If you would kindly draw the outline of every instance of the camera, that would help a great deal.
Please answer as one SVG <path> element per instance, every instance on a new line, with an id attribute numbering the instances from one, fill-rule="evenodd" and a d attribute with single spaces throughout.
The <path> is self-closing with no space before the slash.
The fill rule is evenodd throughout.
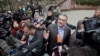
<path id="1" fill-rule="evenodd" d="M 92 17 L 88 19 L 83 21 L 84 27 L 86 32 L 87 31 L 96 29 L 100 27 L 100 18 L 96 18 Z"/>
<path id="2" fill-rule="evenodd" d="M 10 14 L 6 14 L 8 13 L 4 14 L 2 12 L 0 15 L 0 28 L 2 28 L 6 30 L 9 30 L 10 26 L 11 28 L 12 22 L 12 15 Z"/>
<path id="3" fill-rule="evenodd" d="M 83 22 L 85 30 L 84 35 L 84 42 L 88 45 L 96 49 L 96 50 L 100 50 L 100 19 L 94 18 L 88 18 L 90 19 L 86 20 Z"/>
<path id="4" fill-rule="evenodd" d="M 1 39 L 5 40 L 6 38 L 10 33 L 10 32 L 2 28 L 0 28 L 0 39 Z"/>
<path id="5" fill-rule="evenodd" d="M 2 13 L 0 15 L 0 39 L 1 39 L 5 40 L 8 35 L 10 34 L 9 29 L 11 27 L 12 23 L 12 19 L 10 14 L 6 14 L 6 15 Z"/>

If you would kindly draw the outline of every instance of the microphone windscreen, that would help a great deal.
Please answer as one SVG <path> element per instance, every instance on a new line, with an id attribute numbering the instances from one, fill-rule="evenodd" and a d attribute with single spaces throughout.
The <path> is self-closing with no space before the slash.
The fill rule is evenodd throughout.
<path id="1" fill-rule="evenodd" d="M 57 43 L 61 43 L 62 42 L 61 37 L 58 33 L 57 38 Z"/>

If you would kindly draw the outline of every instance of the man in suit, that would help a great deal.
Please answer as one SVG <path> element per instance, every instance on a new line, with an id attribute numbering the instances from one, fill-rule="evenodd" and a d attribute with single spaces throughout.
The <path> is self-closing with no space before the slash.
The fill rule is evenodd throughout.
<path id="1" fill-rule="evenodd" d="M 24 26 L 23 30 L 26 35 L 26 45 L 30 45 L 34 43 L 34 47 L 33 45 L 34 49 L 31 50 L 31 55 L 34 56 L 40 56 L 41 55 L 42 47 L 42 41 L 43 43 L 42 39 L 43 41 L 42 37 L 43 39 L 42 33 L 35 29 L 35 28 L 32 23 L 26 23 Z M 30 56 L 29 54 L 28 56 Z"/>
<path id="2" fill-rule="evenodd" d="M 53 51 L 53 50 L 56 46 L 60 46 L 59 45 L 57 42 L 57 35 L 60 35 L 61 39 L 60 48 L 58 48 L 58 52 L 62 52 L 62 48 L 64 48 L 61 46 L 65 45 L 69 46 L 69 40 L 71 32 L 70 28 L 66 25 L 68 17 L 65 15 L 61 14 L 58 16 L 58 20 L 56 24 L 53 24 L 48 27 L 49 33 L 49 37 L 47 38 L 46 36 L 46 38 L 48 41 L 48 53 L 51 55 Z M 59 41 L 58 40 L 58 42 L 59 42 Z M 63 54 L 63 56 L 64 56 L 64 55 Z"/>

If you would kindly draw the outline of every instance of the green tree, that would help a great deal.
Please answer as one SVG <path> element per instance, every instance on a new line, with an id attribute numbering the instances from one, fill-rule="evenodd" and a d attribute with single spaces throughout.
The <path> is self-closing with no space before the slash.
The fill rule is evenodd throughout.
<path id="1" fill-rule="evenodd" d="M 7 0 L 0 0 L 0 8 L 1 8 L 5 7 L 8 3 L 7 4 Z"/>
<path id="2" fill-rule="evenodd" d="M 85 5 L 91 5 L 96 6 L 100 5 L 100 0 L 76 0 L 77 5 L 78 4 Z"/>

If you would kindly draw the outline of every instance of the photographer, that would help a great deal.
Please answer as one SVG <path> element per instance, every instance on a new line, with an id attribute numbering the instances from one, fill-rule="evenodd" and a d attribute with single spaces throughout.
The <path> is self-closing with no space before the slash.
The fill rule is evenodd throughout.
<path id="1" fill-rule="evenodd" d="M 1 42 L 0 40 L 0 46 L 7 55 L 8 55 L 12 47 L 13 45 L 14 47 L 15 41 L 16 43 L 15 39 L 12 40 L 12 38 L 14 38 L 11 33 L 10 34 L 10 29 L 12 22 L 12 20 L 11 15 L 10 15 L 6 13 L 4 15 L 3 12 L 0 16 L 0 38 Z"/>
<path id="2" fill-rule="evenodd" d="M 85 30 L 85 32 L 84 35 L 85 33 L 84 41 L 86 44 L 97 50 L 98 54 L 98 56 L 100 56 L 100 9 L 96 10 L 95 11 L 94 17 L 90 18 L 91 19 L 86 20 L 83 22 Z"/>
<path id="3" fill-rule="evenodd" d="M 32 23 L 25 23 L 25 25 L 23 27 L 24 34 L 26 34 L 25 39 L 26 42 L 22 48 L 20 49 L 21 53 L 17 52 L 14 56 L 25 56 L 23 55 L 28 56 L 40 56 L 41 55 L 42 47 L 42 39 L 43 41 L 42 37 L 43 39 L 42 33 L 41 33 L 37 30 L 35 28 Z"/>

